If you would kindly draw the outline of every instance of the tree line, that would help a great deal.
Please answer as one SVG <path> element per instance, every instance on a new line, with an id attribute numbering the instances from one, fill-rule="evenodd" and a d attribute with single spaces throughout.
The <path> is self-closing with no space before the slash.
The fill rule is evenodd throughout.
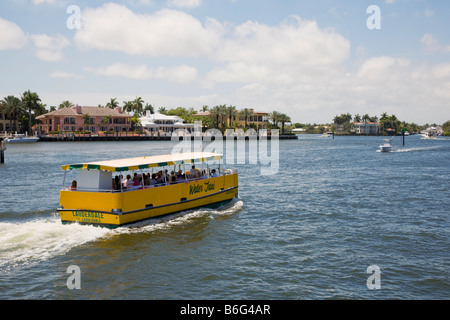
<path id="1" fill-rule="evenodd" d="M 415 123 L 409 123 L 399 120 L 395 114 L 390 115 L 386 112 L 383 112 L 380 117 L 376 116 L 372 116 L 368 114 L 361 115 L 357 114 L 353 116 L 349 113 L 338 115 L 336 115 L 333 119 L 332 127 L 335 131 L 338 128 L 345 132 L 351 132 L 354 127 L 354 123 L 361 123 L 378 122 L 381 134 L 388 132 L 401 132 L 402 128 L 412 133 L 415 132 L 419 132 L 424 129 L 428 128 L 430 125 L 427 124 L 423 125 L 419 125 Z M 436 124 L 432 124 L 432 126 L 436 126 Z"/>
<path id="2" fill-rule="evenodd" d="M 244 108 L 239 110 L 233 105 L 226 106 L 225 104 L 211 107 L 204 105 L 197 111 L 193 108 L 180 107 L 169 109 L 162 107 L 158 108 L 158 113 L 166 115 L 171 115 L 180 117 L 187 123 L 193 123 L 196 121 L 202 121 L 203 126 L 207 128 L 216 128 L 222 131 L 231 128 L 241 128 L 245 129 L 252 128 L 258 129 L 253 120 L 254 112 L 248 108 Z M 37 124 L 36 117 L 43 114 L 64 108 L 70 108 L 76 105 L 68 100 L 63 101 L 57 106 L 50 106 L 48 111 L 46 104 L 42 103 L 41 99 L 37 93 L 27 90 L 19 97 L 11 95 L 4 98 L 0 101 L 0 112 L 6 114 L 10 122 L 10 131 L 19 131 L 31 133 L 33 126 Z M 123 101 L 122 111 L 132 115 L 131 124 L 133 129 L 140 127 L 140 119 L 147 111 L 151 114 L 155 114 L 155 109 L 151 104 L 147 103 L 141 97 L 137 97 L 133 100 Z M 290 117 L 283 113 L 277 111 L 273 111 L 269 113 L 265 128 L 270 129 L 280 129 L 284 132 L 286 123 L 291 123 Z M 115 109 L 121 105 L 116 98 L 112 98 L 103 105 L 99 104 L 98 107 Z M 209 116 L 195 116 L 200 112 L 204 112 L 209 110 Z M 244 122 L 243 126 L 240 121 Z"/>

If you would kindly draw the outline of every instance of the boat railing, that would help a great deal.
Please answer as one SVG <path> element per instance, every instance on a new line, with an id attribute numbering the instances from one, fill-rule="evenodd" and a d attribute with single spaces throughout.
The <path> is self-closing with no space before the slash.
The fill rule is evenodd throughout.
<path id="1" fill-rule="evenodd" d="M 110 188 L 111 189 L 89 188 L 85 188 L 79 187 L 75 188 L 64 186 L 61 189 L 61 191 L 72 191 L 85 192 L 108 193 L 116 193 L 127 192 L 145 189 L 161 187 L 169 186 L 174 184 L 189 183 L 195 181 L 199 181 L 211 178 L 214 177 L 189 178 L 180 180 L 170 183 L 160 183 L 152 185 L 147 185 L 129 186 L 129 188 L 116 189 Z M 218 177 L 221 176 L 231 175 L 237 173 L 237 169 L 225 169 L 221 175 L 218 175 Z"/>

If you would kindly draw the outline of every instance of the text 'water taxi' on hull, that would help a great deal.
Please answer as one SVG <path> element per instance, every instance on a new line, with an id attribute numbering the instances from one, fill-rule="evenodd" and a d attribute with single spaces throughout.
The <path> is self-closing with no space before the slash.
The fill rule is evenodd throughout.
<path id="1" fill-rule="evenodd" d="M 217 175 L 209 166 L 209 162 L 221 160 L 223 155 L 214 153 L 198 152 L 115 160 L 63 166 L 63 170 L 78 170 L 77 177 L 77 185 L 69 188 L 64 186 L 60 192 L 60 206 L 58 210 L 63 223 L 76 222 L 82 224 L 90 224 L 111 227 L 117 227 L 132 223 L 181 211 L 204 207 L 217 207 L 230 201 L 237 195 L 238 187 L 238 172 L 229 169 L 221 172 L 219 162 Z M 154 172 L 154 168 L 173 168 L 172 175 L 162 173 L 163 181 L 160 180 L 162 171 L 158 175 L 154 173 L 150 176 L 150 170 Z M 121 175 L 128 171 L 135 171 L 136 175 L 135 183 L 123 180 Z M 203 172 L 190 167 L 198 163 L 203 163 L 207 166 Z M 181 166 L 190 165 L 189 170 L 182 173 Z M 179 175 L 175 177 L 176 168 L 177 166 Z M 119 185 L 115 185 L 114 181 L 120 181 Z M 113 178 L 115 171 L 119 175 Z"/>

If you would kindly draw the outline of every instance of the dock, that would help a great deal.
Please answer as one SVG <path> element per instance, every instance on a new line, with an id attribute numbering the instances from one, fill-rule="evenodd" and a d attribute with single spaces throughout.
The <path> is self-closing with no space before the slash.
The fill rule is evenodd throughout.
<path id="1" fill-rule="evenodd" d="M 38 142 L 89 142 L 112 141 L 173 141 L 173 138 L 169 136 L 161 136 L 139 135 L 107 135 L 103 136 L 95 135 L 83 135 L 70 134 L 66 135 L 40 136 Z M 212 141 L 216 140 L 214 136 L 179 136 L 177 141 L 183 141 L 184 139 L 197 140 Z M 261 136 L 221 136 L 222 140 L 230 140 L 228 139 L 237 140 L 259 140 Z M 278 140 L 298 139 L 297 135 L 279 135 Z M 271 140 L 271 136 L 263 136 L 266 140 Z"/>

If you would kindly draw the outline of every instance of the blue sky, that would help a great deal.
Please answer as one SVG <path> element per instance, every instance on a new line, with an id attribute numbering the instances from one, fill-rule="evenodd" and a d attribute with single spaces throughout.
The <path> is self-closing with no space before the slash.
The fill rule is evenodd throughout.
<path id="1" fill-rule="evenodd" d="M 213 106 L 223 104 L 269 112 L 275 110 L 288 114 L 294 122 L 311 123 L 330 123 L 335 115 L 343 113 L 377 115 L 386 112 L 408 122 L 423 123 L 442 123 L 450 119 L 450 6 L 447 1 L 405 0 L 358 1 L 354 0 L 278 1 L 264 0 L 153 0 L 97 1 L 33 0 L 5 0 L 0 3 L 0 97 L 19 95 L 29 89 L 38 93 L 45 105 L 58 105 L 65 100 L 88 106 L 105 105 L 112 97 L 121 102 L 141 97 L 156 108 L 193 107 L 197 110 L 204 105 Z M 380 7 L 380 29 L 369 29 L 366 22 L 372 14 L 365 12 L 371 4 Z M 66 11 L 73 4 L 80 9 L 81 29 L 69 29 L 66 22 L 74 16 Z"/>

